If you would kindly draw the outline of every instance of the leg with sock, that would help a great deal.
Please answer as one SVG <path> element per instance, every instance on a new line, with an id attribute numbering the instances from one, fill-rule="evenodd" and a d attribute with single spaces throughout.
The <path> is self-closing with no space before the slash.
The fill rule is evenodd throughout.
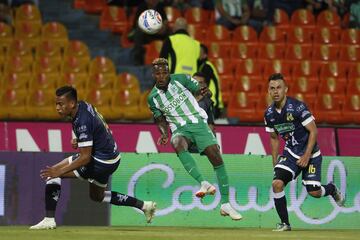
<path id="1" fill-rule="evenodd" d="M 178 156 L 183 165 L 185 169 L 197 182 L 201 183 L 204 179 L 200 172 L 198 167 L 194 159 L 190 153 L 186 150 L 178 153 Z"/>
<path id="2" fill-rule="evenodd" d="M 224 164 L 222 164 L 213 168 L 216 174 L 218 182 L 220 192 L 221 196 L 221 204 L 229 202 L 229 189 L 228 176 Z"/>
<path id="3" fill-rule="evenodd" d="M 30 229 L 52 229 L 56 228 L 55 215 L 56 208 L 58 201 L 60 197 L 61 189 L 61 179 L 59 178 L 53 178 L 55 179 L 51 179 L 46 182 L 45 193 L 45 200 L 46 216 L 42 221 L 35 225 L 30 227 Z"/>

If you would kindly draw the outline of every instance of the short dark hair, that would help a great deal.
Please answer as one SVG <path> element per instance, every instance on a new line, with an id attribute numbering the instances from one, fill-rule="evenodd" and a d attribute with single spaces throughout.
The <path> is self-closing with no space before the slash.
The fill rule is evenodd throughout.
<path id="1" fill-rule="evenodd" d="M 208 53 L 208 49 L 206 45 L 202 44 L 200 44 L 200 46 L 207 55 Z"/>
<path id="2" fill-rule="evenodd" d="M 281 80 L 285 81 L 284 76 L 280 73 L 274 73 L 270 75 L 268 79 L 269 82 L 273 80 Z"/>
<path id="3" fill-rule="evenodd" d="M 167 66 L 168 68 L 168 63 L 167 59 L 163 58 L 157 58 L 153 60 L 152 65 L 153 67 L 160 66 Z"/>
<path id="4" fill-rule="evenodd" d="M 61 96 L 66 95 L 67 98 L 72 100 L 77 101 L 77 91 L 74 87 L 70 86 L 65 86 L 58 88 L 56 91 L 56 96 L 60 97 Z"/>
<path id="5" fill-rule="evenodd" d="M 204 73 L 200 72 L 195 72 L 193 75 L 193 77 L 197 77 L 195 76 L 200 77 L 201 77 L 205 79 L 206 78 Z"/>

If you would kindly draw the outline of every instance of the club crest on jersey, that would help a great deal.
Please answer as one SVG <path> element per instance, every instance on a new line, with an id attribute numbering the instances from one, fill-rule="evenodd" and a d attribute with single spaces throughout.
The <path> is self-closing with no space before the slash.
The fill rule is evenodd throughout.
<path id="1" fill-rule="evenodd" d="M 288 120 L 286 121 L 292 122 L 290 121 L 294 121 L 294 117 L 293 117 L 292 113 L 287 113 L 286 119 Z"/>
<path id="2" fill-rule="evenodd" d="M 175 85 L 171 85 L 170 88 L 172 92 L 177 92 L 178 90 L 178 89 Z"/>

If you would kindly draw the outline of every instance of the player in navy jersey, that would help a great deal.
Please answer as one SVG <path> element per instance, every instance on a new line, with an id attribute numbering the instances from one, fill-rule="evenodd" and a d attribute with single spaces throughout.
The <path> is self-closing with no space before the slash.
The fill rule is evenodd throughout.
<path id="1" fill-rule="evenodd" d="M 56 110 L 61 117 L 71 119 L 73 128 L 76 138 L 72 140 L 73 147 L 79 149 L 79 153 L 65 159 L 53 166 L 48 166 L 39 172 L 42 179 L 46 179 L 45 196 L 46 217 L 40 222 L 29 229 L 52 229 L 56 228 L 55 213 L 57 202 L 60 196 L 61 186 L 61 178 L 78 178 L 84 180 L 88 180 L 90 185 L 90 197 L 93 201 L 109 203 L 121 206 L 128 206 L 137 208 L 143 211 L 148 223 L 150 223 L 155 213 L 156 203 L 151 201 L 143 201 L 127 195 L 113 191 L 106 191 L 106 187 L 108 182 L 108 178 L 115 172 L 119 165 L 121 156 L 110 130 L 100 113 L 90 104 L 86 102 L 77 100 L 77 90 L 67 85 L 56 90 Z"/>
<path id="2" fill-rule="evenodd" d="M 288 89 L 285 81 L 283 75 L 279 73 L 275 73 L 269 77 L 269 85 L 268 90 L 273 102 L 266 110 L 264 116 L 266 131 L 270 133 L 270 138 L 272 157 L 274 169 L 274 178 L 272 184 L 274 195 L 274 200 L 276 209 L 281 221 L 273 231 L 290 231 L 291 227 L 289 222 L 284 187 L 302 172 L 302 182 L 309 194 L 316 198 L 330 195 L 340 207 L 344 205 L 344 198 L 333 183 L 329 183 L 326 185 L 320 185 L 322 156 L 317 141 L 317 128 L 312 114 L 304 103 L 286 95 Z M 278 136 L 285 140 L 285 147 L 282 156 L 278 156 L 279 150 L 279 141 Z"/>

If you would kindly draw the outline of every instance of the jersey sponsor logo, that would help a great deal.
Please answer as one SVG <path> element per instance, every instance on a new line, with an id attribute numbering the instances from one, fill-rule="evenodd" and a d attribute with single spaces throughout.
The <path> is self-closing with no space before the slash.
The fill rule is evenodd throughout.
<path id="1" fill-rule="evenodd" d="M 287 113 L 286 119 L 288 120 L 286 121 L 292 122 L 290 121 L 294 121 L 294 117 L 293 117 L 292 113 Z"/>
<path id="2" fill-rule="evenodd" d="M 302 104 L 295 109 L 299 112 L 305 109 L 305 105 L 303 104 Z"/>
<path id="3" fill-rule="evenodd" d="M 79 140 L 88 138 L 88 135 L 85 133 L 81 133 L 79 136 Z"/>
<path id="4" fill-rule="evenodd" d="M 178 97 L 173 99 L 167 106 L 164 106 L 164 111 L 168 114 L 183 103 L 187 98 L 186 94 L 183 91 Z"/>
<path id="5" fill-rule="evenodd" d="M 286 123 L 278 124 L 274 125 L 274 127 L 279 134 L 293 131 L 295 130 L 295 126 L 294 124 L 290 122 L 291 123 Z"/>
<path id="6" fill-rule="evenodd" d="M 81 125 L 83 126 L 80 126 L 77 128 L 77 132 L 85 132 L 87 129 L 86 125 Z"/>
<path id="7" fill-rule="evenodd" d="M 310 114 L 310 112 L 306 110 L 302 112 L 301 116 L 303 119 L 306 115 Z"/>

